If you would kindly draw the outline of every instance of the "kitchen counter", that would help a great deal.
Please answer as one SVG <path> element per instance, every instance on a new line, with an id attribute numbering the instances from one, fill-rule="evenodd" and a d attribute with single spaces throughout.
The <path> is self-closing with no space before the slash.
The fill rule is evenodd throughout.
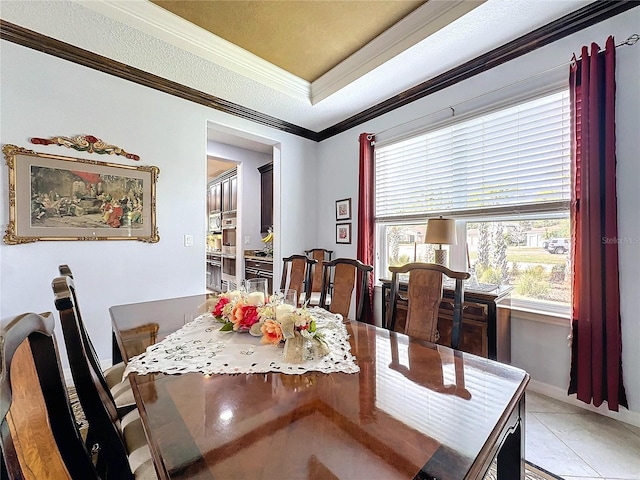
<path id="1" fill-rule="evenodd" d="M 273 257 L 272 255 L 266 256 L 260 256 L 255 254 L 256 252 L 252 250 L 246 250 L 244 253 L 244 258 L 247 259 L 251 260 L 262 261 L 272 263 L 273 261 Z"/>

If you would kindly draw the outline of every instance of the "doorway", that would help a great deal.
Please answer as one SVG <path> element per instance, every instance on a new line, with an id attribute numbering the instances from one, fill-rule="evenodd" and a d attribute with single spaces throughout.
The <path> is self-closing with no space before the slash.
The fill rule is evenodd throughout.
<path id="1" fill-rule="evenodd" d="M 235 191 L 236 208 L 230 211 L 207 209 L 208 214 L 213 214 L 206 222 L 218 225 L 218 210 L 221 216 L 221 224 L 220 233 L 207 238 L 207 287 L 211 290 L 223 290 L 237 287 L 245 277 L 245 253 L 264 249 L 261 232 L 261 180 L 259 168 L 274 161 L 274 152 L 279 152 L 278 143 L 252 134 L 209 123 L 207 130 L 207 204 L 212 202 L 210 192 L 214 180 L 226 175 L 230 168 L 235 170 L 235 184 L 227 185 L 227 192 Z M 232 232 L 225 230 L 225 224 L 230 218 L 234 219 Z M 279 208 L 279 199 L 274 195 L 273 208 L 274 214 Z M 220 192 L 224 200 L 226 192 Z M 219 246 L 220 252 L 214 251 Z M 225 242 L 231 238 L 233 242 Z M 209 240 L 213 243 L 211 248 Z"/>

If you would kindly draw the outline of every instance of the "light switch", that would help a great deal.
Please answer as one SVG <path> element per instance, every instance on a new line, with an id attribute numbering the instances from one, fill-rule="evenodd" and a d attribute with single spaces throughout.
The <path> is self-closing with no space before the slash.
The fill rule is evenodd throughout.
<path id="1" fill-rule="evenodd" d="M 189 234 L 185 234 L 184 237 L 184 246 L 187 247 L 192 247 L 193 245 L 193 235 Z"/>
<path id="2" fill-rule="evenodd" d="M 249 245 L 250 243 L 250 236 L 245 236 L 245 237 L 244 241 L 245 245 Z"/>

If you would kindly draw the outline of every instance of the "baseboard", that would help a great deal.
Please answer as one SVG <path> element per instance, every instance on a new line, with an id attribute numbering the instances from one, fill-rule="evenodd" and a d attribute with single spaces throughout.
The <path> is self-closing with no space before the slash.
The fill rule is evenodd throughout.
<path id="1" fill-rule="evenodd" d="M 597 413 L 640 428 L 640 413 L 621 408 L 618 412 L 608 410 L 606 403 L 598 407 L 585 403 L 576 399 L 575 396 L 568 396 L 566 390 L 561 388 L 550 385 L 531 379 L 528 389 L 534 392 L 544 395 L 571 405 L 579 407 L 589 411 Z"/>
<path id="2" fill-rule="evenodd" d="M 68 368 L 63 368 L 63 372 L 65 383 L 67 387 L 71 387 L 74 386 L 73 377 L 69 366 Z"/>

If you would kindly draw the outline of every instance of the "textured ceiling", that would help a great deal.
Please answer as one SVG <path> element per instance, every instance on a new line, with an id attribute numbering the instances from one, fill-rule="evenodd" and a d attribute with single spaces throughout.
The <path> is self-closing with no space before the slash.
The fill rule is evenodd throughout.
<path id="1" fill-rule="evenodd" d="M 270 1 L 216 0 L 212 1 L 192 0 L 151 0 L 157 5 L 208 31 L 309 82 L 313 82 L 420 6 L 425 0 L 329 1 Z"/>

